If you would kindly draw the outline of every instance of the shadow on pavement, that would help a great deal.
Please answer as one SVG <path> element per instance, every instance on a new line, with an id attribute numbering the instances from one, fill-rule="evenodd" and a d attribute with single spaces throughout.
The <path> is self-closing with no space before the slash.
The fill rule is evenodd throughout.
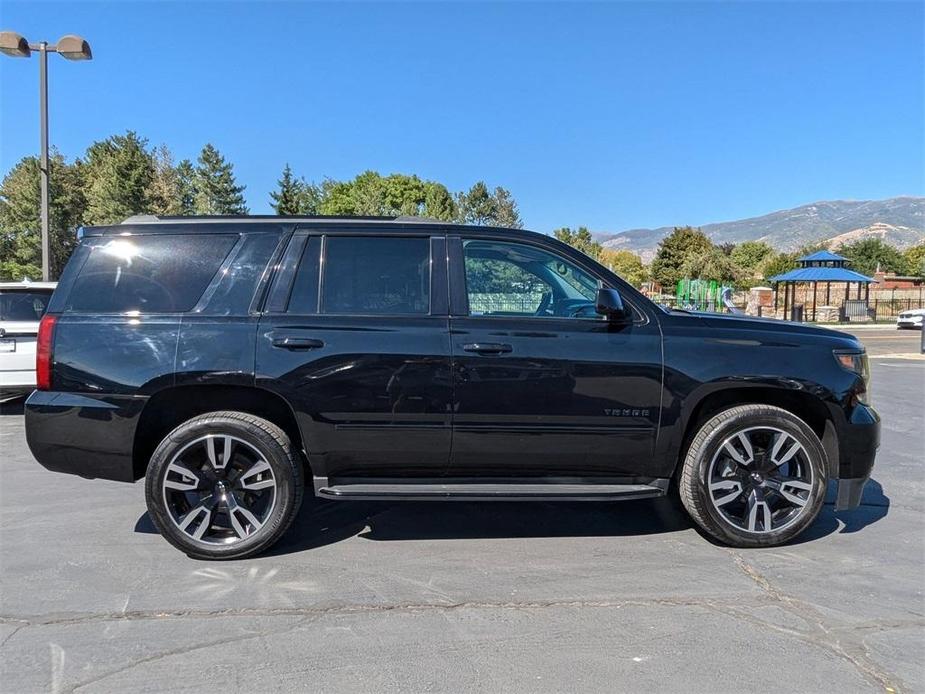
<path id="1" fill-rule="evenodd" d="M 24 414 L 25 397 L 20 397 L 8 401 L 0 402 L 0 416 L 13 415 L 20 415 Z"/>
<path id="2" fill-rule="evenodd" d="M 790 544 L 795 545 L 811 542 L 836 532 L 842 534 L 858 532 L 864 528 L 877 522 L 889 513 L 890 499 L 885 495 L 882 485 L 876 480 L 870 479 L 864 489 L 861 505 L 856 509 L 844 511 L 835 511 L 836 483 L 830 482 L 824 506 L 817 519 L 811 526 Z"/>
<path id="3" fill-rule="evenodd" d="M 333 544 L 356 536 L 373 541 L 566 537 L 610 537 L 656 535 L 688 529 L 693 524 L 670 498 L 619 502 L 465 502 L 458 501 L 339 502 L 306 497 L 293 525 L 280 541 L 264 555 L 275 556 L 299 552 Z M 856 532 L 888 515 L 889 501 L 877 480 L 871 480 L 865 488 L 862 506 L 852 511 L 834 512 L 834 489 L 830 488 L 825 505 L 816 522 L 791 544 L 811 542 L 836 532 L 849 533 Z M 136 522 L 135 533 L 157 533 L 156 529 L 146 512 Z"/>
<path id="4" fill-rule="evenodd" d="M 265 554 L 269 556 L 298 552 L 336 543 L 354 536 L 376 541 L 442 539 L 622 536 L 660 534 L 690 528 L 690 520 L 668 499 L 610 502 L 412 502 L 333 502 L 307 497 L 293 525 L 280 541 Z M 158 532 L 146 512 L 136 521 L 135 532 L 150 533 Z"/>

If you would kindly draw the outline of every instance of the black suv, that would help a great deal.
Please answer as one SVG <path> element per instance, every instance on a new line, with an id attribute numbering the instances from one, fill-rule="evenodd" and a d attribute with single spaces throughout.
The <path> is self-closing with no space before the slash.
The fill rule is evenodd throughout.
<path id="1" fill-rule="evenodd" d="M 301 505 L 304 484 L 321 499 L 615 500 L 659 497 L 675 490 L 696 524 L 719 542 L 748 547 L 786 543 L 812 523 L 821 509 L 828 480 L 838 478 L 837 508 L 857 507 L 879 443 L 879 418 L 868 402 L 868 365 L 863 347 L 851 336 L 801 324 L 663 309 L 589 257 L 549 237 L 519 230 L 465 227 L 407 218 L 143 218 L 84 230 L 41 323 L 37 349 L 38 390 L 25 403 L 28 445 L 40 463 L 51 470 L 129 482 L 145 477 L 148 512 L 166 539 L 191 557 L 240 558 L 266 549 L 284 533 Z"/>

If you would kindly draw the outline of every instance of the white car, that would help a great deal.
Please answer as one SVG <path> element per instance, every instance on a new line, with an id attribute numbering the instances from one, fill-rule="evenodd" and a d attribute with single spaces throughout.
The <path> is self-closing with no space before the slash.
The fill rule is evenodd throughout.
<path id="1" fill-rule="evenodd" d="M 35 387 L 36 340 L 40 320 L 47 308 L 57 283 L 51 282 L 34 282 L 25 281 L 0 283 L 0 402 L 31 392 Z"/>
<path id="2" fill-rule="evenodd" d="M 925 318 L 925 308 L 920 308 L 901 312 L 898 316 L 897 321 L 897 328 L 913 328 L 922 329 Z"/>

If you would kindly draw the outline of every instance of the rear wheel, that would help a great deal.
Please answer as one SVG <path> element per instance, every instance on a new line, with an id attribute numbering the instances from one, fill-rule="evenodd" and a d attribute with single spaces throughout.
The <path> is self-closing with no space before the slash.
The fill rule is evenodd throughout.
<path id="1" fill-rule="evenodd" d="M 743 405 L 721 412 L 703 424 L 691 444 L 684 462 L 679 487 L 682 502 L 687 511 L 703 530 L 722 543 L 739 547 L 773 546 L 792 540 L 814 521 L 822 507 L 826 488 L 826 456 L 819 440 L 807 424 L 787 410 L 767 405 Z"/>
<path id="2" fill-rule="evenodd" d="M 302 498 L 302 468 L 285 433 L 277 426 L 256 416 L 238 412 L 213 412 L 189 420 L 172 431 L 155 450 L 146 476 L 146 500 L 151 517 L 165 539 L 191 557 L 206 559 L 242 558 L 259 553 L 277 541 L 294 519 Z"/>

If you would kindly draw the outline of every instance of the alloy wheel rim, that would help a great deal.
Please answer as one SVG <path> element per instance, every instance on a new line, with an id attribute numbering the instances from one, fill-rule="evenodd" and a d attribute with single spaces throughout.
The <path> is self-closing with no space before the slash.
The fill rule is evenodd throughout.
<path id="1" fill-rule="evenodd" d="M 811 502 L 814 485 L 812 464 L 805 448 L 793 435 L 778 428 L 765 426 L 743 429 L 726 438 L 713 456 L 707 475 L 707 486 L 711 503 L 722 519 L 740 531 L 755 534 L 765 534 L 785 529 L 797 521 Z"/>
<path id="2" fill-rule="evenodd" d="M 202 543 L 224 545 L 236 543 L 251 537 L 261 529 L 270 517 L 275 506 L 277 494 L 277 480 L 264 455 L 252 444 L 235 436 L 224 434 L 207 434 L 188 443 L 175 454 L 168 465 L 162 484 L 164 503 L 173 524 L 191 540 Z"/>

